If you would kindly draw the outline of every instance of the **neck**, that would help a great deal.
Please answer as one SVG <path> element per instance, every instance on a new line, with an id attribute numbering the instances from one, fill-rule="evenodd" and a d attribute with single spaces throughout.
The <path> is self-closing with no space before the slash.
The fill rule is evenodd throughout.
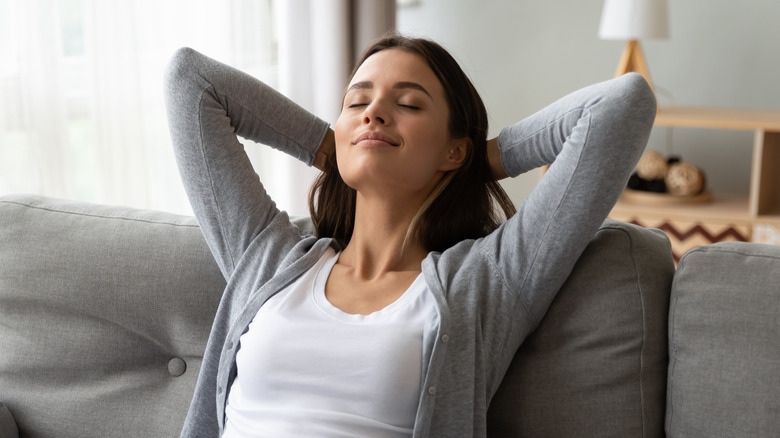
<path id="1" fill-rule="evenodd" d="M 383 197 L 367 198 L 358 193 L 354 228 L 350 242 L 343 251 L 339 262 L 354 268 L 354 273 L 364 279 L 377 278 L 388 272 L 407 271 L 419 271 L 421 263 L 427 253 L 417 238 L 404 245 L 409 227 L 422 202 L 394 202 L 393 198 Z"/>

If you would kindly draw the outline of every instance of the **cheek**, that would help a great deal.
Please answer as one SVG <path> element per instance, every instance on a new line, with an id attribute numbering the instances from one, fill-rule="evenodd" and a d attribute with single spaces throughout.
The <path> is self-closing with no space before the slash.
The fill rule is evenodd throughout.
<path id="1" fill-rule="evenodd" d="M 425 145 L 426 155 L 433 159 L 438 159 L 445 155 L 449 148 L 450 138 L 448 127 L 441 125 L 438 121 L 435 123 L 431 123 L 421 126 L 418 135 L 419 142 L 423 145 Z"/>
<path id="2" fill-rule="evenodd" d="M 349 133 L 352 131 L 349 129 L 349 123 L 347 119 L 341 116 L 340 116 L 333 127 L 336 151 L 338 157 L 340 150 L 342 150 L 349 145 L 350 138 L 349 137 Z"/>
<path id="3" fill-rule="evenodd" d="M 350 135 L 352 132 L 350 120 L 346 117 L 340 116 L 333 126 L 335 143 L 336 165 L 343 180 L 349 187 L 354 188 L 352 179 L 350 173 L 349 166 L 347 166 L 348 158 L 350 150 Z"/>

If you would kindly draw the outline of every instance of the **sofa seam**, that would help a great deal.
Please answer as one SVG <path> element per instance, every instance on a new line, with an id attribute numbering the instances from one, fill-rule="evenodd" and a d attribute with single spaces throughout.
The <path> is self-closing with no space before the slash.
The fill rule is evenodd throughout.
<path id="1" fill-rule="evenodd" d="M 669 420 L 664 422 L 668 427 L 668 432 L 671 433 L 674 414 L 673 403 L 668 402 L 673 399 L 673 388 L 674 370 L 676 366 L 677 358 L 677 347 L 674 341 L 676 310 L 676 306 L 679 300 L 678 294 L 674 293 L 675 289 L 674 283 L 676 282 L 677 276 L 675 272 L 675 278 L 672 284 L 670 292 L 670 301 L 668 317 L 669 321 L 667 326 L 668 336 L 669 363 L 667 373 L 667 408 L 665 413 Z M 672 302 L 672 297 L 674 301 Z"/>
<path id="2" fill-rule="evenodd" d="M 719 247 L 714 247 L 711 245 L 707 246 L 702 246 L 694 248 L 684 254 L 680 261 L 680 265 L 684 259 L 688 258 L 689 254 L 702 253 L 715 252 L 733 254 L 752 257 L 764 258 L 776 260 L 780 260 L 780 257 L 767 254 L 758 254 L 748 251 L 743 251 L 739 249 Z M 728 242 L 731 243 L 750 243 L 748 242 Z"/>
<path id="3" fill-rule="evenodd" d="M 635 243 L 633 238 L 625 229 L 621 229 L 617 227 L 612 227 L 612 229 L 619 229 L 628 237 L 629 245 L 629 251 L 636 278 L 637 290 L 642 316 L 642 334 L 639 361 L 639 373 L 640 377 L 639 386 L 640 402 L 642 418 L 642 436 L 647 436 L 647 416 L 645 404 L 646 399 L 644 389 L 644 381 L 646 377 L 645 368 L 645 358 L 647 342 L 647 335 L 648 331 L 647 324 L 647 311 L 643 297 L 644 293 L 640 276 L 640 271 L 637 266 L 635 251 Z"/>
<path id="4" fill-rule="evenodd" d="M 642 422 L 642 436 L 647 436 L 647 415 L 645 407 L 645 398 L 644 388 L 645 370 L 644 357 L 646 352 L 647 336 L 648 330 L 646 324 L 647 310 L 643 299 L 642 301 L 643 291 L 639 278 L 640 278 L 635 255 L 635 242 L 628 230 L 619 226 L 609 225 L 602 225 L 598 231 L 609 229 L 620 232 L 627 237 L 629 244 L 629 251 L 635 275 L 637 287 L 636 289 L 638 294 L 641 309 L 642 319 L 642 334 L 640 351 L 639 366 L 640 381 L 639 386 L 640 401 Z"/>
<path id="5" fill-rule="evenodd" d="M 5 204 L 16 205 L 49 212 L 56 213 L 80 216 L 97 218 L 129 221 L 145 223 L 151 224 L 166 225 L 189 228 L 199 228 L 199 225 L 193 224 L 183 224 L 166 221 L 153 220 L 133 217 L 119 216 L 115 216 L 103 214 L 80 212 L 58 208 L 32 204 L 18 201 L 6 200 L 1 200 L 0 202 Z"/>

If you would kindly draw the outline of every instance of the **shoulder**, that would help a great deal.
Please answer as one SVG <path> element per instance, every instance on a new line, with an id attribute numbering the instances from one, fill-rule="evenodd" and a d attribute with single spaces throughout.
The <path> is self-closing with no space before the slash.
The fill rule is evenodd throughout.
<path id="1" fill-rule="evenodd" d="M 488 237 L 475 240 L 464 240 L 443 252 L 430 252 L 422 264 L 422 270 L 429 287 L 432 291 L 440 293 L 443 300 L 451 304 L 472 306 L 480 303 L 486 305 L 490 295 L 499 295 L 508 294 L 505 277 L 499 266 L 489 252 L 483 242 L 491 237 L 492 233 Z"/>

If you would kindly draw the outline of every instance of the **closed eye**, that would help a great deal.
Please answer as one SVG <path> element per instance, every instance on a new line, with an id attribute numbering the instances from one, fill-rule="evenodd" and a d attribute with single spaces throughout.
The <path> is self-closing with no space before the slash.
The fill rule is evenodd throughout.
<path id="1" fill-rule="evenodd" d="M 353 103 L 348 106 L 348 108 L 356 108 L 366 106 L 368 105 L 365 103 Z"/>
<path id="2" fill-rule="evenodd" d="M 399 104 L 401 107 L 413 110 L 418 110 L 421 108 L 413 105 Z"/>

